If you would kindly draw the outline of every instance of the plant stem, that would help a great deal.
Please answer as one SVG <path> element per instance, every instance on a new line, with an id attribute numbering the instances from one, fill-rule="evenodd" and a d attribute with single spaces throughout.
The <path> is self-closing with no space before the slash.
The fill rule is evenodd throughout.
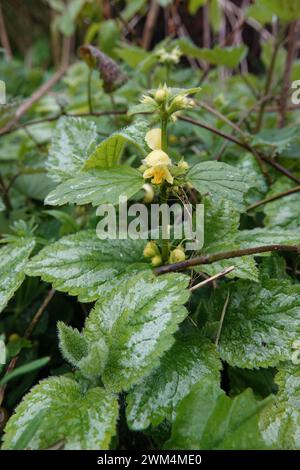
<path id="1" fill-rule="evenodd" d="M 266 81 L 264 92 L 264 96 L 265 96 L 269 95 L 273 80 L 273 77 L 275 69 L 276 61 L 279 50 L 281 44 L 281 40 L 277 39 L 274 45 L 274 47 L 270 65 Z M 266 105 L 266 101 L 262 101 L 259 112 L 255 132 L 258 133 L 261 129 L 262 124 Z"/>
<path id="2" fill-rule="evenodd" d="M 156 275 L 159 275 L 171 272 L 180 271 L 194 266 L 206 264 L 211 264 L 218 261 L 240 257 L 245 256 L 253 255 L 261 253 L 277 251 L 295 252 L 300 253 L 300 245 L 287 245 L 273 244 L 275 245 L 253 247 L 212 254 L 204 255 L 180 262 L 156 268 L 154 271 Z"/>
<path id="3" fill-rule="evenodd" d="M 259 201 L 249 206 L 246 210 L 247 212 L 258 207 L 277 200 L 284 197 L 288 196 L 295 193 L 300 192 L 300 186 L 297 186 L 297 187 L 287 190 L 283 192 L 278 193 L 272 196 Z"/>
<path id="4" fill-rule="evenodd" d="M 222 310 L 221 317 L 219 323 L 219 325 L 215 342 L 215 346 L 217 347 L 219 342 L 223 324 L 229 301 L 230 297 L 230 291 L 228 291 L 226 299 Z"/>
<path id="5" fill-rule="evenodd" d="M 221 272 L 214 275 L 195 285 L 190 288 L 191 293 L 192 292 L 200 288 L 205 286 L 210 283 L 212 283 L 216 280 L 220 278 L 225 276 L 231 272 L 235 269 L 235 266 L 229 266 L 231 267 L 227 268 Z"/>
<path id="6" fill-rule="evenodd" d="M 167 153 L 168 149 L 167 127 L 168 119 L 167 117 L 162 116 L 161 121 L 161 147 L 163 151 Z M 162 231 L 161 244 L 162 260 L 164 263 L 168 261 L 169 255 L 169 242 L 168 238 L 164 238 L 163 233 L 164 235 L 164 228 L 162 225 L 161 229 Z M 167 204 L 168 198 L 167 184 L 164 182 L 161 187 L 160 198 L 161 196 L 161 203 L 163 204 Z"/>
<path id="7" fill-rule="evenodd" d="M 297 41 L 299 22 L 295 21 L 290 24 L 289 28 L 288 41 L 288 49 L 285 67 L 283 81 L 282 93 L 280 98 L 279 113 L 279 126 L 280 128 L 284 127 L 285 123 L 287 103 L 290 86 L 291 76 L 292 71 L 293 61 L 295 57 L 297 49 Z"/>
<path id="8" fill-rule="evenodd" d="M 52 299 L 55 293 L 55 289 L 52 288 L 47 294 L 42 303 L 40 307 L 34 316 L 24 334 L 24 338 L 28 339 L 31 335 L 36 326 L 45 310 Z M 8 365 L 6 370 L 5 375 L 12 371 L 16 366 L 20 353 L 11 359 Z M 0 389 L 0 407 L 2 404 L 5 396 L 6 384 L 4 384 Z"/>
<path id="9" fill-rule="evenodd" d="M 87 88 L 88 101 L 89 111 L 91 113 L 93 113 L 92 93 L 92 77 L 93 69 L 91 68 L 90 67 L 88 75 Z"/>

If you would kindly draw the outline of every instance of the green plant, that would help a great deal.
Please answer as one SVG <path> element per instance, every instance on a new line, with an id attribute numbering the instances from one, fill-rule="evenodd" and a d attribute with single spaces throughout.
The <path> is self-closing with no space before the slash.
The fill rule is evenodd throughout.
<path id="1" fill-rule="evenodd" d="M 115 45 L 110 58 L 93 46 L 80 47 L 81 60 L 70 66 L 54 95 L 33 104 L 31 119 L 20 124 L 14 121 L 15 104 L 6 109 L 2 133 L 3 149 L 0 153 L 1 190 L 0 223 L 2 233 L 0 253 L 0 309 L 3 313 L 0 334 L 6 344 L 7 364 L 1 366 L 0 401 L 3 409 L 14 410 L 4 428 L 2 449 L 126 449 L 145 446 L 150 449 L 299 449 L 300 305 L 299 266 L 300 238 L 300 180 L 297 108 L 290 109 L 282 89 L 286 84 L 286 72 L 277 83 L 274 75 L 280 59 L 296 72 L 298 64 L 290 60 L 282 44 L 282 29 L 272 43 L 264 45 L 266 75 L 234 74 L 220 84 L 219 75 L 225 68 L 235 70 L 247 54 L 247 46 L 200 48 L 185 38 L 162 41 L 151 52 L 112 37 L 116 26 L 109 25 L 109 40 Z M 190 219 L 195 220 L 199 203 L 204 206 L 204 244 L 194 252 L 187 250 L 187 237 L 176 238 L 174 219 L 170 226 L 161 219 L 158 229 L 148 231 L 146 239 L 100 239 L 97 234 L 98 206 L 109 205 L 118 210 L 120 196 L 127 198 L 129 208 L 141 201 L 149 211 L 155 203 L 190 205 Z M 54 26 L 70 35 L 86 2 L 75 2 L 70 26 L 57 1 L 59 14 Z M 298 18 L 292 2 L 276 2 L 271 5 L 282 26 Z M 188 67 L 177 67 L 181 56 L 207 63 L 206 77 Z M 264 0 L 247 10 L 248 17 L 263 22 L 261 7 L 271 6 Z M 122 20 L 144 8 L 144 2 L 138 2 L 135 12 L 122 11 Z M 190 1 L 189 9 L 192 14 L 207 2 Z M 274 112 L 268 103 L 280 103 Z M 122 56 L 121 66 L 113 60 Z M 127 225 L 133 220 L 128 214 Z"/>

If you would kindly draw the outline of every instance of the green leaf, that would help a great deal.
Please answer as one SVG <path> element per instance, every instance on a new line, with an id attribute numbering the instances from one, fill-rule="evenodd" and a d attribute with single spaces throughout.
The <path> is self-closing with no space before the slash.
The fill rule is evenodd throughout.
<path id="1" fill-rule="evenodd" d="M 104 370 L 108 360 L 108 356 L 109 352 L 107 345 L 104 338 L 99 338 L 98 342 L 90 344 L 90 349 L 87 355 L 80 360 L 77 365 L 83 375 L 87 378 L 91 380 L 99 378 L 102 374 Z"/>
<path id="2" fill-rule="evenodd" d="M 140 190 L 144 184 L 144 180 L 140 172 L 133 168 L 125 166 L 107 169 L 96 169 L 80 173 L 77 177 L 72 178 L 61 184 L 46 197 L 45 204 L 52 205 L 62 205 L 68 203 L 83 205 L 91 203 L 95 206 L 103 204 L 118 204 L 120 195 L 129 198 Z"/>
<path id="3" fill-rule="evenodd" d="M 43 411 L 45 412 L 43 419 L 27 446 L 28 450 L 45 449 L 61 441 L 64 442 L 64 450 L 108 450 L 111 439 L 115 433 L 118 410 L 117 398 L 102 388 L 94 388 L 84 391 L 79 384 L 69 377 L 63 376 L 59 377 L 52 377 L 42 381 L 29 392 L 17 408 L 15 414 L 11 417 L 6 426 L 3 446 L 5 450 L 13 449 L 23 432 L 24 428 L 29 425 L 36 416 Z"/>
<path id="4" fill-rule="evenodd" d="M 234 207 L 231 201 L 226 200 L 222 200 L 217 203 L 213 203 L 209 198 L 204 199 L 205 209 L 204 225 L 205 229 L 204 245 L 202 253 L 210 254 L 227 251 L 238 247 L 235 240 L 239 235 L 240 213 Z M 210 265 L 203 265 L 196 269 L 206 273 L 212 276 L 233 265 L 235 266 L 235 270 L 228 274 L 227 277 L 235 278 L 248 279 L 254 281 L 258 281 L 259 273 L 253 256 L 243 256 L 243 257 L 216 262 Z"/>
<path id="5" fill-rule="evenodd" d="M 188 10 L 191 15 L 195 15 L 199 8 L 206 4 L 207 2 L 207 0 L 189 0 L 188 5 Z"/>
<path id="6" fill-rule="evenodd" d="M 207 193 L 211 195 L 212 200 L 216 201 L 224 199 L 230 200 L 235 208 L 241 209 L 244 205 L 244 196 L 249 189 L 247 181 L 246 175 L 238 169 L 227 164 L 214 161 L 207 161 L 194 165 L 187 174 L 187 180 L 203 195 Z"/>
<path id="7" fill-rule="evenodd" d="M 87 160 L 85 164 L 85 169 L 91 169 L 96 167 L 107 168 L 116 166 L 120 164 L 120 161 L 126 144 L 132 144 L 143 156 L 146 155 L 147 150 L 145 140 L 145 135 L 149 128 L 149 123 L 142 121 L 137 121 L 137 122 L 123 129 L 121 129 L 115 132 L 109 137 L 102 142 L 97 147 Z"/>
<path id="8" fill-rule="evenodd" d="M 246 13 L 247 18 L 253 18 L 262 24 L 271 23 L 273 14 L 271 10 L 270 9 L 266 9 L 262 2 L 256 2 L 256 4 L 250 6 L 247 10 L 247 15 Z"/>
<path id="9" fill-rule="evenodd" d="M 234 396 L 242 392 L 247 388 L 251 388 L 253 392 L 257 398 L 264 398 L 277 391 L 274 382 L 275 369 L 271 368 L 264 368 L 252 370 L 246 369 L 242 369 L 234 367 L 228 367 L 228 374 L 230 385 L 230 395 Z"/>
<path id="10" fill-rule="evenodd" d="M 147 57 L 148 53 L 147 51 L 146 51 L 142 48 L 135 45 L 125 43 L 121 43 L 118 48 L 114 50 L 115 54 L 121 59 L 127 63 L 131 68 L 135 68 Z"/>
<path id="11" fill-rule="evenodd" d="M 273 446 L 278 449 L 289 450 L 300 449 L 300 367 L 287 362 L 280 367 L 275 379 L 279 389 L 274 402 L 264 410 L 261 419 L 261 427 L 265 440 L 269 446 Z"/>
<path id="12" fill-rule="evenodd" d="M 59 183 L 65 181 L 78 174 L 84 165 L 86 160 L 94 149 L 97 136 L 97 129 L 94 123 L 82 118 L 68 117 L 62 117 L 58 122 L 57 126 L 53 134 L 51 147 L 47 163 L 47 168 L 52 179 Z"/>
<path id="13" fill-rule="evenodd" d="M 238 281 L 234 283 L 224 285 L 214 293 L 208 307 L 212 321 L 219 321 L 228 291 L 230 291 L 230 300 L 225 315 L 220 338 L 219 349 L 222 359 L 233 366 L 251 369 L 261 367 L 277 366 L 279 362 L 290 358 L 293 343 L 300 335 L 300 285 L 291 285 L 288 280 L 264 280 L 262 285 L 245 281 Z"/>
<path id="14" fill-rule="evenodd" d="M 79 361 L 87 354 L 88 348 L 86 342 L 84 338 L 78 331 L 78 330 L 66 325 L 62 322 L 58 322 L 57 326 L 58 328 L 59 345 L 63 356 L 71 365 L 77 367 Z"/>
<path id="15" fill-rule="evenodd" d="M 274 228 L 293 229 L 296 231 L 300 225 L 300 192 L 293 194 L 269 203 L 263 206 L 263 210 L 266 216 L 264 220 L 265 225 L 273 230 Z M 295 187 L 295 184 L 283 176 L 277 180 L 272 186 L 266 197 L 270 197 Z"/>
<path id="16" fill-rule="evenodd" d="M 257 0 L 257 4 L 262 7 L 276 15 L 282 20 L 288 22 L 293 21 L 300 17 L 300 0 Z"/>
<path id="17" fill-rule="evenodd" d="M 157 277 L 151 272 L 147 273 L 143 272 L 135 275 L 126 281 L 124 281 L 98 301 L 86 321 L 83 333 L 91 349 L 100 337 L 104 339 L 109 351 L 106 366 L 101 378 L 106 387 L 116 392 L 127 390 L 157 366 L 161 355 L 170 348 L 174 342 L 173 334 L 187 315 L 187 311 L 183 305 L 188 299 L 189 293 L 186 289 L 188 282 L 188 277 L 181 274 L 170 274 L 165 276 Z"/>
<path id="18" fill-rule="evenodd" d="M 19 367 L 4 375 L 4 376 L 0 381 L 0 386 L 2 386 L 11 380 L 21 375 L 22 375 L 26 374 L 43 367 L 50 361 L 50 357 L 45 357 L 30 362 Z"/>
<path id="19" fill-rule="evenodd" d="M 270 229 L 268 228 L 257 228 L 250 230 L 244 230 L 240 231 L 235 239 L 235 243 L 242 248 L 247 248 L 268 245 L 276 244 L 293 245 L 300 245 L 300 234 L 299 230 Z M 266 254 L 258 254 L 254 256 L 263 256 Z"/>
<path id="20" fill-rule="evenodd" d="M 293 127 L 287 127 L 280 129 L 264 129 L 254 136 L 252 140 L 252 146 L 261 147 L 263 148 L 268 147 L 272 149 L 274 153 L 275 149 L 277 154 L 281 154 L 285 150 L 290 147 L 293 142 L 298 138 L 299 132 L 298 125 Z"/>
<path id="21" fill-rule="evenodd" d="M 214 382 L 205 379 L 195 386 L 189 395 L 182 400 L 177 409 L 175 422 L 173 426 L 171 438 L 165 445 L 165 449 L 196 450 L 244 450 L 264 449 L 267 447 L 263 439 L 259 426 L 259 418 L 262 411 L 270 402 L 271 398 L 260 401 L 256 401 L 250 388 L 233 399 L 226 396 L 225 392 Z"/>
<path id="22" fill-rule="evenodd" d="M 131 20 L 140 10 L 144 8 L 146 4 L 146 0 L 131 0 L 127 2 L 126 1 L 126 6 L 122 12 L 122 17 L 127 21 Z"/>
<path id="23" fill-rule="evenodd" d="M 22 433 L 15 444 L 12 450 L 26 450 L 30 442 L 36 433 L 42 422 L 46 414 L 46 409 L 42 410 L 31 420 Z"/>
<path id="24" fill-rule="evenodd" d="M 129 393 L 127 400 L 127 420 L 131 429 L 137 430 L 146 429 L 151 423 L 154 427 L 162 422 L 165 418 L 174 419 L 176 406 L 191 390 L 194 384 L 201 381 L 207 377 L 219 384 L 220 376 L 221 363 L 215 348 L 211 342 L 198 335 L 177 336 L 173 346 L 162 358 L 159 367 L 156 369 Z"/>
<path id="25" fill-rule="evenodd" d="M 200 48 L 194 45 L 192 42 L 185 38 L 179 39 L 176 42 L 179 46 L 183 54 L 199 59 L 205 60 L 212 65 L 225 66 L 232 69 L 236 68 L 245 57 L 248 50 L 246 46 L 222 47 L 217 45 L 212 49 Z"/>
<path id="26" fill-rule="evenodd" d="M 145 240 L 100 240 L 93 229 L 76 233 L 62 238 L 57 242 L 42 249 L 39 254 L 30 261 L 26 270 L 27 274 L 31 276 L 40 276 L 44 281 L 52 283 L 57 290 L 76 296 L 83 302 L 88 302 L 98 299 L 104 292 L 108 292 L 123 279 L 131 275 L 135 271 L 148 269 L 150 264 L 143 262 L 143 249 L 145 245 Z"/>
<path id="27" fill-rule="evenodd" d="M 0 312 L 5 308 L 8 302 L 20 286 L 25 278 L 25 273 L 24 271 L 29 257 L 35 245 L 35 240 L 23 238 L 14 243 L 10 243 L 1 248 L 0 249 Z"/>

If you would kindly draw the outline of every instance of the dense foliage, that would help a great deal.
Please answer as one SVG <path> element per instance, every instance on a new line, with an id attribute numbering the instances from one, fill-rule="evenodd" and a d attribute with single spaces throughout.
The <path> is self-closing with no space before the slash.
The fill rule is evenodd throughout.
<path id="1" fill-rule="evenodd" d="M 0 66 L 0 77 L 6 84 L 7 103 L 1 107 L 0 188 L 0 358 L 0 392 L 2 449 L 300 449 L 300 168 L 299 105 L 291 102 L 292 82 L 300 78 L 298 52 L 300 5 L 299 0 L 256 0 L 243 9 L 229 1 L 145 1 L 111 2 L 47 0 L 42 7 L 52 12 L 51 39 L 43 37 L 25 56 L 15 37 L 12 58 L 7 43 Z M 204 246 L 196 252 L 186 250 L 187 239 L 176 239 L 171 225 L 169 241 L 160 226 L 157 239 L 150 229 L 146 239 L 99 239 L 96 228 L 100 218 L 97 208 L 105 203 L 118 207 L 120 196 L 127 196 L 129 206 L 141 201 L 150 210 L 153 203 L 190 203 L 195 218 L 197 204 L 204 204 Z M 209 19 L 201 46 L 192 41 L 179 15 Z M 169 28 L 164 39 L 147 24 L 164 11 Z M 241 37 L 243 26 L 257 35 L 251 39 L 259 50 L 255 57 Z M 0 11 L 3 22 L 9 18 L 9 8 Z M 55 60 L 62 51 L 62 61 L 55 73 Z M 75 41 L 83 44 L 75 55 Z"/>

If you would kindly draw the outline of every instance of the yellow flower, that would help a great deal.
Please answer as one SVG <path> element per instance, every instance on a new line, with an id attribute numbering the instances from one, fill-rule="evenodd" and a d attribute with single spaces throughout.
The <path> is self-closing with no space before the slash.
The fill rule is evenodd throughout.
<path id="1" fill-rule="evenodd" d="M 161 184 L 164 180 L 173 185 L 173 178 L 168 168 L 172 163 L 169 157 L 165 152 L 161 150 L 161 129 L 157 128 L 148 131 L 145 138 L 148 146 L 153 150 L 148 155 L 143 161 L 147 168 L 146 169 L 143 174 L 144 179 L 152 178 L 151 181 L 154 184 Z"/>
<path id="2" fill-rule="evenodd" d="M 147 144 L 151 150 L 157 150 L 161 149 L 161 129 L 159 128 L 154 128 L 146 133 L 145 140 Z"/>
<path id="3" fill-rule="evenodd" d="M 173 178 L 170 172 L 166 166 L 157 166 L 149 168 L 142 174 L 145 179 L 150 178 L 152 178 L 151 181 L 154 184 L 161 184 L 165 179 L 168 183 L 173 184 Z"/>
<path id="4" fill-rule="evenodd" d="M 171 165 L 171 161 L 168 155 L 163 151 L 159 149 L 155 150 L 154 150 L 148 154 L 148 156 L 142 161 L 149 167 L 162 166 L 166 166 Z"/>

